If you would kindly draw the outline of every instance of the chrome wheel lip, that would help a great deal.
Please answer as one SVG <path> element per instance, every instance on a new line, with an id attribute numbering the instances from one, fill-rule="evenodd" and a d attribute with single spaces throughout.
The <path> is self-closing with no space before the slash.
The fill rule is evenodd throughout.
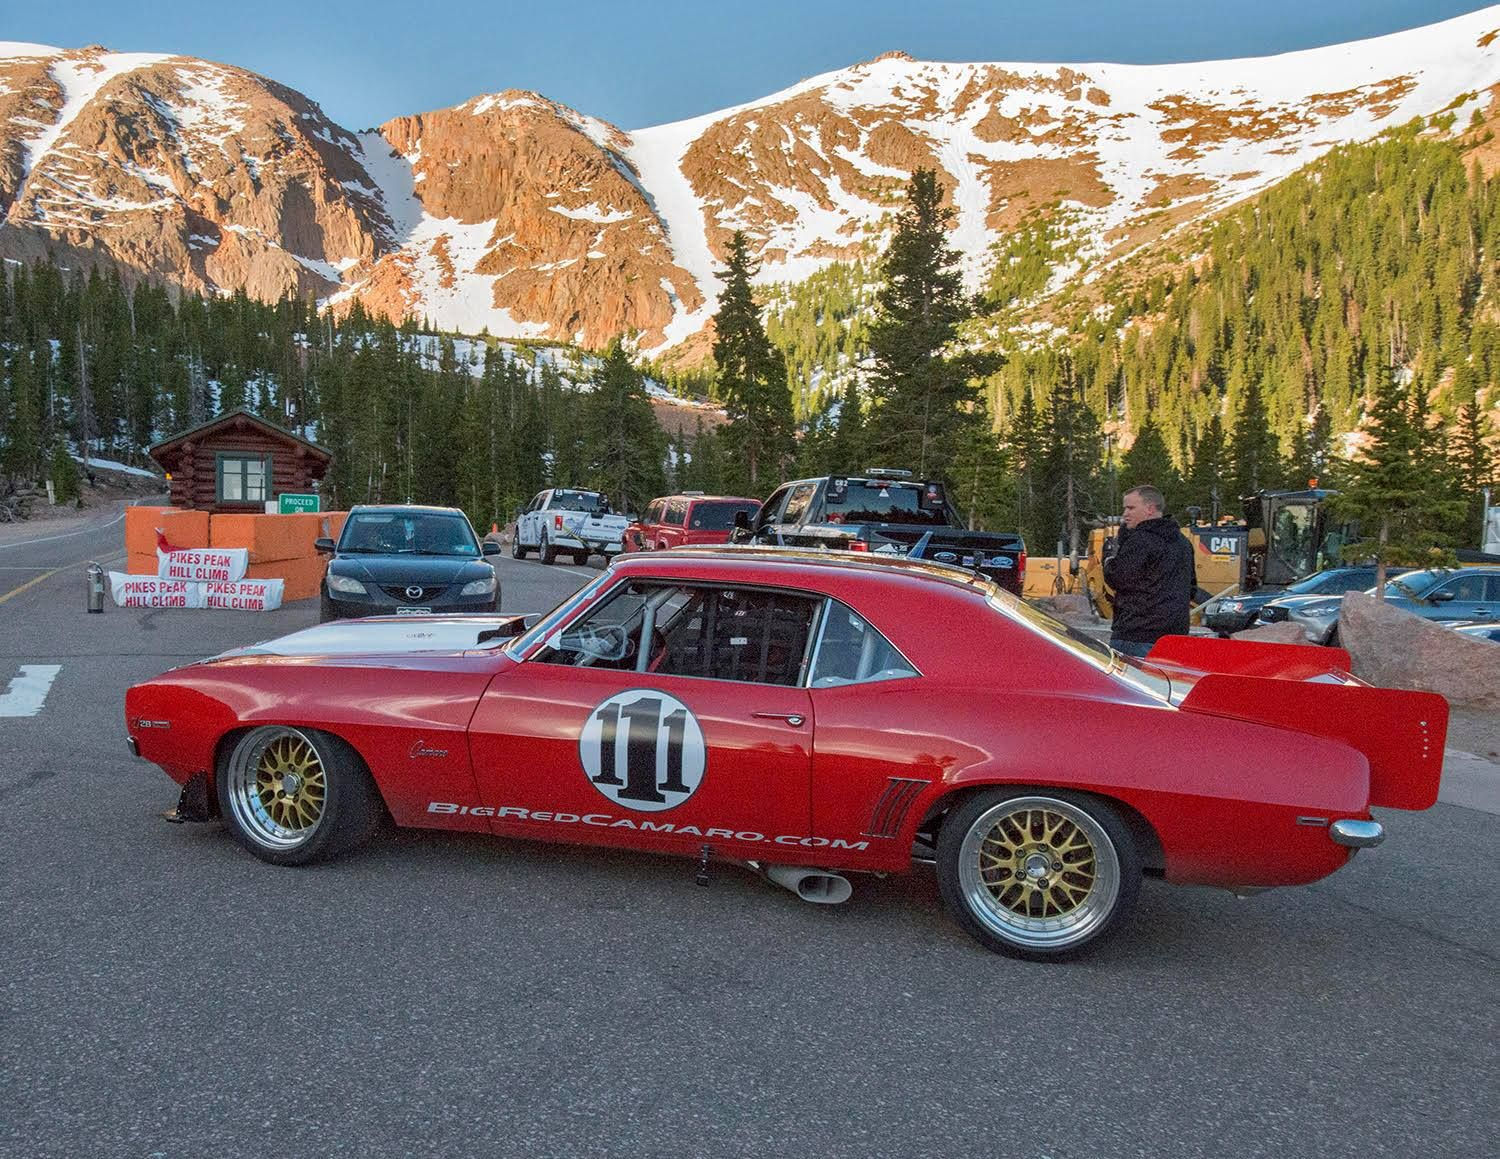
<path id="1" fill-rule="evenodd" d="M 958 854 L 958 877 L 963 900 L 970 913 L 992 934 L 1026 949 L 1057 950 L 1076 945 L 1090 938 L 1109 917 L 1121 892 L 1120 858 L 1113 842 L 1098 821 L 1079 807 L 1061 799 L 1038 795 L 1006 799 L 982 813 L 965 832 Z M 1049 918 L 1025 917 L 998 902 L 980 874 L 980 851 L 988 835 L 1007 815 L 1032 810 L 1045 810 L 1063 815 L 1079 829 L 1095 849 L 1095 882 L 1088 896 L 1069 914 Z"/>
<path id="2" fill-rule="evenodd" d="M 257 768 L 266 749 L 280 739 L 292 737 L 307 745 L 323 767 L 325 784 L 327 780 L 327 766 L 320 749 L 304 731 L 290 726 L 261 726 L 242 738 L 231 755 L 227 771 L 225 804 L 233 815 L 241 831 L 258 845 L 270 850 L 294 850 L 309 842 L 327 822 L 328 811 L 326 795 L 321 811 L 312 825 L 303 828 L 291 829 L 276 822 L 262 804 L 257 786 Z"/>

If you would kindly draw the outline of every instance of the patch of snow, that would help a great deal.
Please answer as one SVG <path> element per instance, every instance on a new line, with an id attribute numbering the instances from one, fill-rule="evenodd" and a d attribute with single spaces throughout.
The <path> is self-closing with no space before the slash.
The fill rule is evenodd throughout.
<path id="1" fill-rule="evenodd" d="M 572 219 L 608 224 L 631 219 L 635 216 L 633 212 L 613 209 L 603 210 L 595 202 L 572 209 L 566 207 L 554 205 L 548 207 L 551 211 Z"/>

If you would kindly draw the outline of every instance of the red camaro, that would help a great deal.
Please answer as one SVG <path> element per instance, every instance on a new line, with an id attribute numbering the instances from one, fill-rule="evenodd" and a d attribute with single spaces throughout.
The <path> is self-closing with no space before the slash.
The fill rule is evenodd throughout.
<path id="1" fill-rule="evenodd" d="M 399 824 L 618 846 L 747 864 L 812 901 L 843 901 L 851 892 L 844 872 L 898 872 L 934 860 L 944 901 L 960 925 L 988 947 L 1027 958 L 1063 958 L 1116 928 L 1133 906 L 1143 874 L 1243 891 L 1318 881 L 1383 836 L 1371 806 L 1424 810 L 1436 799 L 1448 712 L 1439 696 L 1372 688 L 1348 675 L 1348 655 L 1337 650 L 1172 636 L 1140 663 L 1123 658 L 966 572 L 901 560 L 744 548 L 629 555 L 528 629 L 516 616 L 398 618 L 328 624 L 168 672 L 127 692 L 130 746 L 184 786 L 176 819 L 222 817 L 238 841 L 261 859 L 291 866 L 334 855 L 368 836 L 385 811 Z"/>

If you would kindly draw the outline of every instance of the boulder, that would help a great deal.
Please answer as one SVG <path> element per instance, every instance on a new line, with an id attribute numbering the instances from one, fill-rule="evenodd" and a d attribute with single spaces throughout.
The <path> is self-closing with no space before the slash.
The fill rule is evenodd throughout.
<path id="1" fill-rule="evenodd" d="M 1500 644 L 1473 638 L 1362 593 L 1351 592 L 1343 598 L 1338 629 L 1341 644 L 1350 654 L 1355 675 L 1378 686 L 1429 691 L 1443 695 L 1451 704 L 1500 710 Z"/>
<path id="2" fill-rule="evenodd" d="M 1269 643 L 1307 644 L 1305 630 L 1300 624 L 1288 621 L 1283 621 L 1255 627 L 1235 633 L 1233 638 L 1238 641 L 1247 641 Z"/>

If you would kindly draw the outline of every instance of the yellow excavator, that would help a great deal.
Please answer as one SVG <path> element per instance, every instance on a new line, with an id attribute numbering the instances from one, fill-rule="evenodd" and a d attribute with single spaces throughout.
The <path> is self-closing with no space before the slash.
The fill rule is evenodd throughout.
<path id="1" fill-rule="evenodd" d="M 1260 491 L 1243 499 L 1244 519 L 1236 521 L 1202 522 L 1192 516 L 1181 531 L 1194 545 L 1198 588 L 1192 621 L 1197 624 L 1202 604 L 1211 598 L 1268 587 L 1283 588 L 1338 562 L 1349 533 L 1348 526 L 1329 527 L 1326 504 L 1337 492 L 1314 488 L 1300 491 Z M 1078 580 L 1099 616 L 1112 617 L 1111 593 L 1102 579 L 1105 544 L 1119 533 L 1119 519 L 1113 519 L 1090 532 L 1087 557 L 1079 561 Z"/>

